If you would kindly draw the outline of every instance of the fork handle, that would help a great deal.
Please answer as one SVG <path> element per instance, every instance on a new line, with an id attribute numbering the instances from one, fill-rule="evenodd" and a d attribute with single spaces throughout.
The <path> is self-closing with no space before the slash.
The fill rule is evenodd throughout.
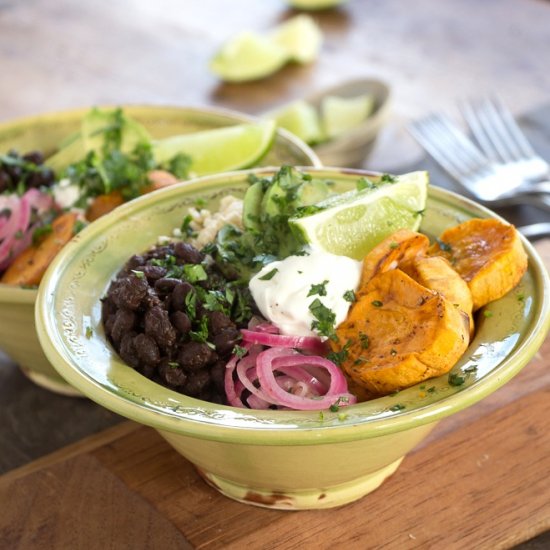
<path id="1" fill-rule="evenodd" d="M 532 194 L 550 195 L 550 181 L 543 181 L 539 182 L 534 182 L 522 185 L 517 191 L 521 193 Z"/>

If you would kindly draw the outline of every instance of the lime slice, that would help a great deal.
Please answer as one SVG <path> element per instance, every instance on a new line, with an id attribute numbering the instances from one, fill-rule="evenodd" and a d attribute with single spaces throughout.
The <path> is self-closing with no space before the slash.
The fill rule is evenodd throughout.
<path id="1" fill-rule="evenodd" d="M 309 15 L 302 14 L 289 19 L 277 27 L 271 32 L 270 37 L 272 41 L 286 51 L 288 59 L 303 64 L 309 63 L 313 61 L 317 58 L 322 42 L 322 34 L 320 28 Z"/>
<path id="2" fill-rule="evenodd" d="M 370 95 L 363 95 L 350 98 L 345 98 L 334 96 L 328 96 L 323 99 L 321 106 L 321 117 L 324 130 L 328 138 L 331 139 L 339 136 L 359 125 L 372 113 L 374 106 L 374 98 Z"/>
<path id="3" fill-rule="evenodd" d="M 286 49 L 267 38 L 251 32 L 243 32 L 232 39 L 223 46 L 210 62 L 210 69 L 223 80 L 237 82 L 261 79 L 279 70 L 288 60 L 288 54 Z"/>
<path id="4" fill-rule="evenodd" d="M 319 117 L 315 108 L 304 100 L 298 100 L 287 105 L 280 109 L 267 114 L 266 116 L 275 120 L 277 125 L 288 130 L 307 143 L 311 144 L 322 141 L 323 137 Z"/>
<path id="5" fill-rule="evenodd" d="M 406 228 L 414 231 L 419 228 L 427 197 L 428 173 L 423 171 L 410 173 L 394 178 L 392 182 L 376 184 L 370 188 L 346 193 L 317 204 L 322 210 L 308 216 L 290 219 L 289 223 L 292 230 L 301 240 L 313 246 L 334 254 L 348 256 L 360 260 L 382 240 L 399 229 Z"/>
<path id="6" fill-rule="evenodd" d="M 276 125 L 274 121 L 263 121 L 256 124 L 242 124 L 176 136 L 153 142 L 153 152 L 155 159 L 158 163 L 167 162 L 179 153 L 185 153 L 191 157 L 191 171 L 197 175 L 203 175 L 245 168 L 257 164 L 270 148 L 275 137 Z"/>
<path id="7" fill-rule="evenodd" d="M 307 10 L 320 10 L 325 9 L 336 6 L 345 2 L 347 0 L 287 0 L 287 3 L 291 6 L 295 8 Z"/>

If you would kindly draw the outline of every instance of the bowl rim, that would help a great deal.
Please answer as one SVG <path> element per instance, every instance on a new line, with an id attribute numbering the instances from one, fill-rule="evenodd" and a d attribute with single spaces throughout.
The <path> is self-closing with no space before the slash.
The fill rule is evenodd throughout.
<path id="1" fill-rule="evenodd" d="M 94 236 L 103 232 L 114 220 L 128 216 L 134 211 L 146 208 L 157 197 L 180 193 L 188 187 L 194 187 L 223 179 L 226 183 L 233 180 L 242 182 L 250 173 L 269 175 L 278 168 L 266 167 L 197 178 L 156 192 L 125 204 L 86 228 L 61 251 L 49 268 L 39 289 L 35 310 L 36 325 L 40 342 L 46 355 L 60 375 L 94 401 L 123 416 L 158 429 L 202 439 L 261 445 L 306 445 L 350 441 L 390 434 L 432 423 L 472 405 L 504 384 L 522 369 L 541 345 L 550 327 L 550 291 L 550 279 L 544 264 L 532 245 L 522 236 L 522 242 L 528 255 L 536 289 L 541 299 L 534 305 L 535 313 L 528 333 L 521 344 L 503 359 L 495 370 L 475 384 L 418 409 L 401 411 L 393 416 L 364 420 L 359 419 L 357 423 L 340 425 L 336 424 L 323 425 L 318 419 L 319 411 L 289 411 L 294 416 L 318 421 L 307 426 L 262 421 L 262 412 L 213 404 L 184 396 L 186 403 L 200 411 L 231 411 L 238 418 L 248 421 L 246 425 L 225 426 L 203 419 L 191 418 L 177 412 L 169 414 L 129 400 L 103 387 L 90 376 L 71 365 L 57 349 L 48 320 L 50 310 L 49 297 L 54 294 L 56 273 L 68 260 L 81 241 L 92 241 Z M 437 198 L 454 200 L 459 207 L 472 208 L 489 216 L 504 220 L 488 209 L 469 199 L 446 189 L 432 186 L 429 193 Z M 301 169 L 319 174 L 337 172 L 342 175 L 365 176 L 374 173 L 362 170 L 325 167 L 321 168 L 303 167 Z M 277 411 L 281 421 L 288 416 L 287 411 Z"/>
<path id="2" fill-rule="evenodd" d="M 0 121 L 0 134 L 17 130 L 16 129 L 48 122 L 53 123 L 60 117 L 83 117 L 91 108 L 110 109 L 119 107 L 136 111 L 144 109 L 162 112 L 173 110 L 190 113 L 197 115 L 206 114 L 222 117 L 226 117 L 228 122 L 232 121 L 236 123 L 251 123 L 261 121 L 259 117 L 220 107 L 133 103 L 113 104 L 105 104 L 85 106 L 24 116 L 5 121 Z M 0 303 L 11 304 L 31 304 L 35 302 L 38 290 L 37 288 L 27 288 L 4 284 L 0 282 Z M 299 149 L 310 158 L 313 167 L 322 167 L 323 165 L 317 153 L 307 144 L 290 132 L 283 128 L 277 128 L 276 133 Z"/>

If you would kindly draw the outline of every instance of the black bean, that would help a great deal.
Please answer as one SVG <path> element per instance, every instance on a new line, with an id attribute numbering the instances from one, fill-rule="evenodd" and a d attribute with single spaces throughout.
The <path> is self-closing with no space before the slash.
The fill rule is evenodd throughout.
<path id="1" fill-rule="evenodd" d="M 120 345 L 119 350 L 119 354 L 123 361 L 129 365 L 135 368 L 139 367 L 139 361 L 134 345 L 134 339 L 137 334 L 130 332 L 123 336 Z"/>
<path id="2" fill-rule="evenodd" d="M 116 280 L 109 291 L 108 296 L 119 308 L 124 308 L 136 311 L 147 294 L 148 286 L 146 279 L 135 276 L 130 276 Z"/>
<path id="3" fill-rule="evenodd" d="M 144 256 L 140 255 L 133 255 L 128 261 L 125 266 L 125 271 L 126 269 L 129 273 L 130 270 L 135 270 L 139 267 L 144 266 L 145 262 Z"/>
<path id="4" fill-rule="evenodd" d="M 170 315 L 170 320 L 172 324 L 178 332 L 182 335 L 187 335 L 191 329 L 191 322 L 187 314 L 181 311 L 176 311 Z"/>
<path id="5" fill-rule="evenodd" d="M 201 369 L 193 372 L 188 375 L 188 379 L 183 389 L 184 393 L 191 396 L 197 396 L 208 384 L 210 380 L 210 376 L 209 372 L 205 369 Z"/>
<path id="6" fill-rule="evenodd" d="M 192 371 L 200 369 L 205 367 L 217 359 L 217 355 L 206 343 L 191 341 L 182 345 L 178 354 L 178 363 L 185 369 Z"/>
<path id="7" fill-rule="evenodd" d="M 136 315 L 133 311 L 124 309 L 119 309 L 114 316 L 114 321 L 111 330 L 111 336 L 114 342 L 117 343 L 121 341 L 124 334 L 134 329 L 136 321 Z"/>
<path id="8" fill-rule="evenodd" d="M 180 284 L 175 287 L 171 295 L 170 305 L 172 310 L 177 311 L 186 311 L 186 305 L 185 301 L 187 296 L 189 292 L 193 291 L 193 288 L 191 284 L 187 282 L 180 282 Z"/>
<path id="9" fill-rule="evenodd" d="M 185 385 L 188 379 L 188 375 L 180 368 L 175 364 L 170 362 L 164 361 L 159 367 L 159 374 L 162 380 L 163 380 L 170 386 L 176 387 Z"/>
<path id="10" fill-rule="evenodd" d="M 167 294 L 173 291 L 175 287 L 182 283 L 178 278 L 163 277 L 155 281 L 154 287 L 156 291 L 162 294 Z"/>
<path id="11" fill-rule="evenodd" d="M 144 321 L 145 333 L 150 336 L 163 348 L 168 348 L 174 345 L 177 334 L 169 319 L 168 312 L 159 306 L 154 306 L 145 313 Z"/>
<path id="12" fill-rule="evenodd" d="M 240 342 L 242 338 L 241 333 L 236 329 L 232 328 L 228 328 L 223 330 L 212 339 L 213 344 L 215 345 L 216 351 L 220 356 L 226 357 L 230 355 L 235 346 Z"/>
<path id="13" fill-rule="evenodd" d="M 22 158 L 26 161 L 34 164 L 39 165 L 43 164 L 44 160 L 43 154 L 39 151 L 30 151 L 22 156 Z"/>
<path id="14" fill-rule="evenodd" d="M 183 242 L 179 241 L 174 246 L 174 253 L 176 257 L 182 260 L 186 263 L 193 264 L 199 264 L 204 259 L 204 255 L 194 247 L 188 243 Z"/>
<path id="15" fill-rule="evenodd" d="M 227 315 L 220 311 L 212 311 L 207 313 L 208 319 L 208 323 L 209 333 L 214 336 L 220 333 L 224 330 L 230 328 L 236 329 L 236 326 Z"/>
<path id="16" fill-rule="evenodd" d="M 211 379 L 215 387 L 222 395 L 225 391 L 225 380 L 226 362 L 222 360 L 218 360 L 210 369 L 210 373 Z"/>
<path id="17" fill-rule="evenodd" d="M 134 338 L 134 347 L 139 360 L 146 365 L 156 365 L 160 360 L 160 350 L 155 340 L 149 335 L 141 333 Z"/>
<path id="18" fill-rule="evenodd" d="M 148 280 L 156 281 L 160 279 L 165 276 L 167 271 L 164 267 L 160 266 L 150 265 L 145 265 L 143 269 L 144 274 Z"/>

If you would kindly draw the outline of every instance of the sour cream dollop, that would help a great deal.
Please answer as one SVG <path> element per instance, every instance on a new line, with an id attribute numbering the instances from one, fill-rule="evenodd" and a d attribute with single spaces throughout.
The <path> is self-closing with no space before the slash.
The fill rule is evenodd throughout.
<path id="1" fill-rule="evenodd" d="M 315 318 L 309 308 L 310 304 L 317 298 L 336 315 L 335 326 L 345 320 L 351 303 L 343 297 L 349 291 L 355 291 L 358 287 L 360 279 L 362 262 L 343 256 L 336 255 L 318 250 L 310 250 L 307 255 L 297 256 L 290 256 L 280 261 L 273 262 L 267 265 L 250 280 L 249 287 L 256 304 L 265 318 L 278 327 L 281 333 L 286 335 L 307 336 L 318 335 L 310 328 Z M 313 291 L 322 287 L 326 295 L 315 294 L 308 296 L 313 286 Z"/>

